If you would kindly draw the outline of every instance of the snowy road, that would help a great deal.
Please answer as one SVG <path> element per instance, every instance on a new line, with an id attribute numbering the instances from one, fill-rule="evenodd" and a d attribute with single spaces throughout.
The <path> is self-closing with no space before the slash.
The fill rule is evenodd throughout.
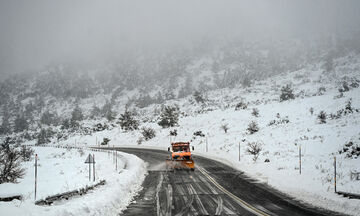
<path id="1" fill-rule="evenodd" d="M 164 161 L 168 153 L 165 151 L 145 149 L 117 148 L 117 150 L 136 155 L 149 163 L 149 174 L 146 178 L 143 184 L 144 189 L 140 193 L 132 204 L 123 213 L 123 215 L 214 215 L 341 215 L 335 213 L 301 204 L 263 184 L 257 182 L 249 178 L 242 173 L 232 168 L 221 163 L 198 156 L 195 156 L 196 172 L 184 171 L 167 172 L 164 168 Z"/>

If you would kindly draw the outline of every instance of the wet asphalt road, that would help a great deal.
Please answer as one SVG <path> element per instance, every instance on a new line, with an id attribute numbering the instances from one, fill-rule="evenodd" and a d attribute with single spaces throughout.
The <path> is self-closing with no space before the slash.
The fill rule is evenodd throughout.
<path id="1" fill-rule="evenodd" d="M 131 216 L 144 215 L 174 215 L 178 216 L 183 215 L 282 215 L 290 216 L 305 215 L 342 215 L 337 213 L 302 204 L 271 188 L 248 177 L 241 172 L 219 162 L 198 156 L 194 156 L 195 166 L 195 171 L 177 170 L 170 172 L 166 171 L 165 166 L 165 160 L 168 156 L 168 152 L 157 150 L 125 148 L 116 148 L 116 150 L 136 155 L 148 163 L 148 174 L 143 184 L 143 189 L 135 199 L 121 215 Z"/>

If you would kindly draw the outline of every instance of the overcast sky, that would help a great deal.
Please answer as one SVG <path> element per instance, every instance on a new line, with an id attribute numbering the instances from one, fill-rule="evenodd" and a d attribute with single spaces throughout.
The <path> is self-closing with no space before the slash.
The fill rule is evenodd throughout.
<path id="1" fill-rule="evenodd" d="M 156 51 L 170 47 L 180 47 L 198 42 L 204 38 L 217 39 L 226 39 L 238 37 L 247 38 L 261 38 L 268 35 L 274 38 L 301 37 L 311 37 L 314 33 L 330 34 L 334 33 L 349 34 L 360 29 L 360 1 L 356 0 L 300 0 L 296 1 L 288 0 L 250 0 L 246 1 L 236 0 L 145 0 L 141 1 L 135 0 L 0 0 L 0 76 L 14 72 L 38 69 L 51 63 L 66 62 L 105 62 L 120 54 L 135 50 L 152 50 Z"/>

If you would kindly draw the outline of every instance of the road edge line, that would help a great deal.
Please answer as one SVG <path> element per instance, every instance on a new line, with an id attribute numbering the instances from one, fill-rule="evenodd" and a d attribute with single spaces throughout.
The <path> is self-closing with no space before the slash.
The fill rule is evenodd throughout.
<path id="1" fill-rule="evenodd" d="M 227 190 L 218 183 L 209 175 L 205 169 L 201 167 L 197 167 L 198 170 L 207 178 L 219 189 L 229 196 L 237 202 L 243 207 L 253 213 L 259 216 L 270 216 L 270 215 L 254 207 L 245 201 L 241 199 Z"/>

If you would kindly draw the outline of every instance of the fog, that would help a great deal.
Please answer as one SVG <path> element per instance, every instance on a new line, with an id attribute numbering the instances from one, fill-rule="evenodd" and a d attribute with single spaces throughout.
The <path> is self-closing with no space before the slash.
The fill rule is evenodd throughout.
<path id="1" fill-rule="evenodd" d="M 132 53 L 155 53 L 178 48 L 191 47 L 205 40 L 215 43 L 236 38 L 248 41 L 261 41 L 265 43 L 290 39 L 305 39 L 310 41 L 316 38 L 327 37 L 350 37 L 360 30 L 360 1 L 341 1 L 323 0 L 295 1 L 283 0 L 272 1 L 258 0 L 240 1 L 220 0 L 216 1 L 206 0 L 163 0 L 129 1 L 113 0 L 60 0 L 0 0 L 0 74 L 2 79 L 12 73 L 38 70 L 47 65 L 57 63 L 94 64 L 104 64 L 115 61 Z"/>

